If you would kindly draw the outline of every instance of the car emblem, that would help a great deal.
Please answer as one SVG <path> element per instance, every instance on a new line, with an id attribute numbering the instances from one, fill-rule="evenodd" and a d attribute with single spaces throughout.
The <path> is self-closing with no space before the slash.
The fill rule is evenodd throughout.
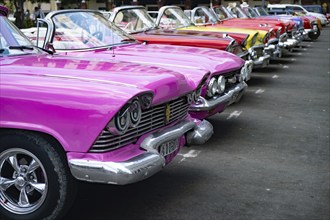
<path id="1" fill-rule="evenodd" d="M 170 106 L 168 103 L 165 108 L 165 122 L 166 124 L 170 121 L 170 117 L 171 111 Z"/>

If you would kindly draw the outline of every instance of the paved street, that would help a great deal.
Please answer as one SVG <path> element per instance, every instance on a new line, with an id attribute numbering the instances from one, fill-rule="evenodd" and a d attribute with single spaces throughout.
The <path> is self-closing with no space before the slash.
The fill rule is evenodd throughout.
<path id="1" fill-rule="evenodd" d="M 230 107 L 224 113 L 213 116 L 208 120 L 214 125 L 215 134 L 207 144 L 184 149 L 172 164 L 156 175 L 145 181 L 127 186 L 120 186 L 80 183 L 77 200 L 66 219 L 145 220 L 168 219 L 172 220 L 229 219 L 266 219 L 329 220 L 329 190 L 330 179 L 329 166 L 329 149 L 330 43 L 330 25 L 324 29 L 320 38 L 315 42 L 304 42 L 302 48 L 295 49 L 294 53 L 286 53 L 284 58 L 279 59 L 267 68 L 254 71 L 253 77 L 249 82 L 249 87 L 241 102 Z"/>

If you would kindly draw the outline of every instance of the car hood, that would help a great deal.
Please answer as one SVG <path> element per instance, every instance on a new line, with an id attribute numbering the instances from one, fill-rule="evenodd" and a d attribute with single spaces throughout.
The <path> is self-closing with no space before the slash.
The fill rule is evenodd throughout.
<path id="1" fill-rule="evenodd" d="M 119 107 L 134 95 L 148 91 L 154 94 L 153 104 L 161 103 L 192 91 L 191 85 L 187 84 L 186 77 L 177 72 L 157 67 L 145 65 L 141 65 L 136 63 L 116 62 L 111 63 L 100 61 L 96 59 L 80 59 L 71 57 L 70 59 L 57 56 L 47 56 L 33 55 L 31 56 L 24 56 L 6 57 L 6 59 L 1 59 L 1 76 L 6 75 L 15 77 L 24 76 L 29 76 L 29 86 L 36 87 L 41 87 L 46 90 L 51 90 L 56 93 L 71 94 L 76 94 L 76 96 L 94 98 L 92 97 L 106 96 L 112 100 Z M 45 85 L 40 85 L 42 81 Z"/>
<path id="2" fill-rule="evenodd" d="M 76 52 L 67 53 L 68 55 L 89 58 L 101 59 L 109 61 L 114 60 L 119 61 L 123 61 L 123 60 L 135 63 L 145 64 L 159 66 L 179 72 L 195 82 L 195 84 L 198 84 L 205 73 L 210 72 L 213 74 L 219 74 L 238 69 L 244 64 L 244 60 L 231 53 L 214 49 L 193 47 L 179 46 L 155 44 L 130 44 L 126 45 L 122 45 L 114 48 L 114 51 L 110 51 L 105 49 L 103 50 Z"/>
<path id="3" fill-rule="evenodd" d="M 258 32 L 259 31 L 254 30 L 250 30 L 246 29 L 231 27 L 224 27 L 220 25 L 222 24 L 215 24 L 217 25 L 210 26 L 206 25 L 198 26 L 192 26 L 178 29 L 181 30 L 187 30 L 204 31 L 215 31 L 229 33 L 242 33 L 247 34 L 251 36 L 252 34 L 252 36 Z M 267 32 L 265 31 L 260 31 L 263 32 Z"/>

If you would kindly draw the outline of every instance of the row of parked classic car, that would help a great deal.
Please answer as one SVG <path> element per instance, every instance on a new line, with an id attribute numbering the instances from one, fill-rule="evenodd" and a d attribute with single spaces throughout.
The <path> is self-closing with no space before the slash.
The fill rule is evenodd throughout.
<path id="1" fill-rule="evenodd" d="M 152 176 L 173 160 L 182 147 L 195 144 L 202 145 L 213 135 L 213 127 L 206 119 L 210 116 L 223 111 L 230 105 L 239 101 L 255 68 L 266 67 L 273 58 L 281 57 L 283 49 L 290 51 L 304 40 L 315 40 L 321 33 L 322 25 L 317 18 L 303 15 L 297 16 L 285 15 L 269 16 L 264 9 L 233 5 L 226 7 L 199 7 L 187 12 L 176 6 L 166 6 L 155 12 L 148 12 L 143 6 L 125 6 L 116 8 L 110 13 L 88 10 L 63 10 L 50 12 L 45 19 L 40 19 L 36 28 L 20 30 L 7 19 L 8 9 L 0 5 L 0 84 L 0 214 L 7 219 L 59 219 L 64 216 L 74 199 L 76 180 L 101 183 L 123 185 L 137 182 Z"/>

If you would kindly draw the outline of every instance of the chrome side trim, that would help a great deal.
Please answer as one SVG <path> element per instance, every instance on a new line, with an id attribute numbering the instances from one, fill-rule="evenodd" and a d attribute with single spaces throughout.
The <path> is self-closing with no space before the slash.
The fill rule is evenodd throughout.
<path id="1" fill-rule="evenodd" d="M 209 100 L 207 100 L 203 97 L 200 97 L 197 103 L 196 104 L 192 104 L 189 110 L 190 111 L 208 111 L 213 109 L 217 106 L 221 104 L 233 101 L 233 99 L 237 100 L 236 99 L 239 93 L 241 93 L 247 88 L 247 84 L 244 82 L 238 83 L 235 87 L 228 91 L 224 94 L 217 96 L 216 96 Z"/>

